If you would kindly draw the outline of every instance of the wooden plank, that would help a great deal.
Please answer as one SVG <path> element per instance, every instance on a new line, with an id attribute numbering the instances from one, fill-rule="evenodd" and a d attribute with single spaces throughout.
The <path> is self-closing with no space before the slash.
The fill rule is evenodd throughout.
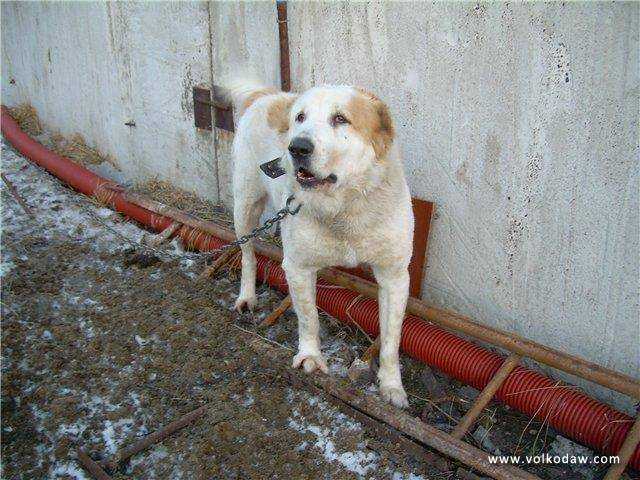
<path id="1" fill-rule="evenodd" d="M 444 327 L 470 336 L 518 354 L 524 357 L 528 357 L 549 366 L 594 382 L 634 398 L 640 399 L 640 382 L 629 376 L 601 366 L 583 359 L 537 343 L 513 333 L 484 325 L 465 316 L 452 312 L 431 306 L 420 300 L 410 297 L 407 303 L 407 312 Z M 319 277 L 330 283 L 354 290 L 370 298 L 377 298 L 378 289 L 377 285 L 339 270 L 329 268 L 319 271 Z M 268 248 L 263 249 L 257 244 L 256 251 L 261 254 L 268 255 Z"/>

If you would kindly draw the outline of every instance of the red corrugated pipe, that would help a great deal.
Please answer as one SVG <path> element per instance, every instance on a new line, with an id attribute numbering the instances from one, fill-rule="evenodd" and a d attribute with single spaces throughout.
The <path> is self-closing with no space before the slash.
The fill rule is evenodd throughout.
<path id="1" fill-rule="evenodd" d="M 617 453 L 632 425 L 632 418 L 588 397 L 571 386 L 560 383 L 524 367 L 518 367 L 509 376 L 496 394 L 498 399 L 513 408 L 548 424 L 565 435 L 596 450 L 609 454 Z M 479 390 L 485 387 L 505 359 L 500 356 L 452 334 L 413 315 L 406 315 L 403 325 L 401 347 L 404 352 Z M 24 133 L 9 114 L 7 108 L 2 106 L 2 134 L 21 153 L 85 195 L 98 197 L 123 214 L 157 231 L 171 225 L 172 219 L 158 215 L 125 200 L 118 192 L 119 187 L 73 162 L 50 151 Z M 332 286 L 319 279 L 317 291 L 317 304 L 320 309 L 346 323 L 355 322 L 372 337 L 378 335 L 378 308 L 376 300 L 364 297 L 356 292 L 340 287 Z M 284 272 L 279 263 L 258 255 L 258 276 L 268 284 L 284 292 L 288 289 Z M 199 233 L 187 227 L 182 227 L 179 234 L 190 246 L 204 251 L 219 248 L 225 242 L 211 235 Z M 640 447 L 635 451 L 630 463 L 633 468 L 640 469 Z"/>

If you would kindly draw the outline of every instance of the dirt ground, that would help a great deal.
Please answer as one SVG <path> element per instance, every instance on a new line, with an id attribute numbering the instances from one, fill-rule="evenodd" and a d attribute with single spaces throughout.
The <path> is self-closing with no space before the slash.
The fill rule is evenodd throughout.
<path id="1" fill-rule="evenodd" d="M 279 367 L 263 362 L 246 345 L 248 336 L 259 334 L 293 352 L 296 336 L 294 313 L 288 312 L 275 327 L 263 331 L 257 325 L 282 297 L 264 285 L 259 288 L 260 308 L 253 314 L 238 314 L 230 310 L 239 284 L 231 272 L 208 281 L 196 280 L 203 265 L 191 259 L 160 259 L 147 266 L 134 262 L 128 246 L 83 211 L 85 204 L 105 222 L 135 242 L 149 234 L 61 186 L 3 144 L 3 170 L 38 217 L 32 220 L 2 188 L 2 477 L 9 479 L 89 478 L 74 458 L 77 444 L 99 460 L 203 404 L 210 405 L 207 415 L 145 452 L 137 455 L 112 474 L 114 479 L 187 479 L 240 478 L 345 479 L 349 478 L 436 479 L 470 478 L 453 461 L 445 471 L 398 452 L 319 397 L 293 388 L 279 376 Z M 410 396 L 410 412 L 448 431 L 478 393 L 404 357 L 402 370 Z M 495 404 L 486 413 L 472 441 L 491 450 L 543 453 L 559 440 L 551 429 Z M 323 348 L 328 357 L 332 375 L 344 376 L 350 362 L 368 346 L 364 335 L 324 316 L 322 324 Z M 527 469 L 546 478 L 589 479 L 602 477 L 603 471 L 589 467 L 531 466 Z M 376 391 L 370 376 L 359 387 Z M 173 243 L 168 250 L 178 252 L 180 247 Z"/>

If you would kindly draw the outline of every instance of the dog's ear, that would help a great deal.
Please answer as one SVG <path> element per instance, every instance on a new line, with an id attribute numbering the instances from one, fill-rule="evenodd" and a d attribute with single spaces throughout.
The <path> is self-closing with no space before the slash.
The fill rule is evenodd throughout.
<path id="1" fill-rule="evenodd" d="M 351 120 L 355 128 L 359 130 L 371 143 L 377 158 L 381 159 L 385 158 L 393 142 L 395 135 L 394 125 L 388 108 L 384 102 L 375 95 L 361 88 L 356 88 L 357 92 L 356 96 L 352 100 L 348 108 L 351 114 Z"/>
<path id="2" fill-rule="evenodd" d="M 291 107 L 297 98 L 295 95 L 280 95 L 272 101 L 268 108 L 267 115 L 267 119 L 268 125 L 282 135 L 287 132 L 289 128 L 289 119 Z"/>

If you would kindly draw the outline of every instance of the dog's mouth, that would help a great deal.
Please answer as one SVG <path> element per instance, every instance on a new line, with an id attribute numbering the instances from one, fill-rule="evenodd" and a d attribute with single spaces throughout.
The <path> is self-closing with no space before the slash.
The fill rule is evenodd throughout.
<path id="1" fill-rule="evenodd" d="M 317 178 L 315 175 L 303 167 L 299 167 L 297 171 L 295 176 L 298 183 L 302 186 L 306 188 L 314 188 L 318 187 L 322 185 L 332 184 L 336 183 L 337 179 L 336 174 L 331 174 L 326 177 L 322 179 Z"/>

